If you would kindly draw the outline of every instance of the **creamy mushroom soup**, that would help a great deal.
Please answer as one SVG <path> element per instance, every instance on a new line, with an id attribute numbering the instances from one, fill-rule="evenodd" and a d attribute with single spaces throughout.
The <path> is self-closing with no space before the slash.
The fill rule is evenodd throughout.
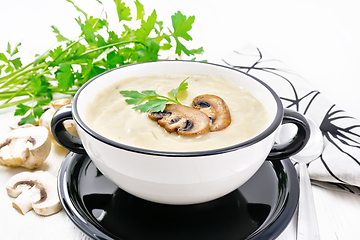
<path id="1" fill-rule="evenodd" d="M 154 150 L 179 152 L 190 151 L 199 151 L 222 148 L 241 143 L 255 136 L 265 129 L 268 125 L 268 113 L 261 103 L 248 92 L 244 89 L 229 82 L 222 78 L 209 76 L 168 75 L 166 76 L 158 76 L 136 77 L 124 79 L 109 87 L 99 92 L 87 110 L 85 121 L 94 131 L 108 138 L 117 142 L 135 147 Z M 125 98 L 118 92 L 124 90 L 134 90 L 138 91 L 149 90 L 154 90 L 161 95 L 168 96 L 168 92 L 172 89 L 177 88 L 182 81 L 187 78 L 188 87 L 187 91 L 179 92 L 178 98 L 184 105 L 191 106 L 192 100 L 199 95 L 204 94 L 211 94 L 219 96 L 225 101 L 229 108 L 231 116 L 231 124 L 223 130 L 215 132 L 209 132 L 205 134 L 197 136 L 182 136 L 176 133 L 169 133 L 155 121 L 148 118 L 148 114 L 133 110 L 134 105 L 129 105 L 125 102 Z"/>

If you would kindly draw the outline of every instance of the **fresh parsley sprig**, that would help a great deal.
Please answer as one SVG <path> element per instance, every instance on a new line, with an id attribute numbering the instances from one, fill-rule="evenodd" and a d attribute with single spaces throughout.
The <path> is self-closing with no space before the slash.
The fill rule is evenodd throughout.
<path id="1" fill-rule="evenodd" d="M 69 97 L 73 96 L 82 85 L 93 77 L 103 72 L 120 66 L 138 62 L 155 61 L 160 59 L 160 51 L 166 51 L 175 47 L 175 53 L 180 56 L 184 54 L 192 57 L 203 52 L 202 47 L 195 49 L 189 49 L 181 42 L 193 40 L 189 34 L 195 19 L 194 15 L 187 17 L 179 11 L 171 16 L 172 28 L 163 26 L 163 22 L 158 19 L 156 11 L 154 9 L 149 16 L 145 16 L 144 6 L 138 0 L 134 0 L 136 9 L 135 16 L 131 16 L 131 9 L 121 0 L 114 0 L 115 7 L 118 17 L 118 24 L 123 26 L 119 33 L 111 30 L 104 7 L 100 17 L 93 17 L 86 13 L 71 0 L 66 0 L 81 14 L 75 20 L 80 30 L 79 38 L 74 39 L 64 36 L 57 27 L 51 26 L 58 42 L 57 46 L 36 57 L 34 61 L 24 66 L 17 56 L 21 44 L 13 45 L 8 44 L 5 52 L 0 54 L 0 109 L 17 105 L 15 115 L 24 115 L 22 123 L 33 123 L 42 115 L 41 107 L 49 104 L 55 94 L 61 94 Z M 131 26 L 139 26 L 133 22 L 140 21 L 140 27 L 134 30 Z M 103 5 L 100 0 L 96 0 L 99 4 Z M 173 95 L 176 99 L 175 91 Z"/>
<path id="2" fill-rule="evenodd" d="M 120 94 L 129 99 L 124 100 L 131 105 L 137 105 L 132 108 L 141 112 L 149 112 L 147 111 L 156 112 L 160 112 L 164 110 L 168 101 L 177 104 L 182 105 L 178 98 L 178 93 L 182 91 L 186 91 L 188 87 L 188 83 L 186 82 L 187 78 L 182 81 L 178 87 L 171 90 L 169 93 L 173 98 L 168 97 L 157 94 L 154 90 L 145 90 L 140 92 L 133 90 L 128 90 L 120 91 Z"/>

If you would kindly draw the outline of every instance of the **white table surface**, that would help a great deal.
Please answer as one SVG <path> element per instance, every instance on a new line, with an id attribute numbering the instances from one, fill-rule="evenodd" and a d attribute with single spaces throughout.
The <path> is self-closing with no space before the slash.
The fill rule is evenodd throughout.
<path id="1" fill-rule="evenodd" d="M 249 44 L 271 53 L 276 58 L 281 60 L 300 74 L 336 104 L 353 116 L 360 119 L 360 55 L 360 24 L 359 5 L 357 1 L 327 1 L 323 0 L 307 1 L 268 1 L 264 0 L 252 1 L 230 0 L 197 0 L 168 1 L 162 0 L 143 0 L 147 15 L 156 8 L 159 20 L 163 20 L 166 26 L 170 26 L 170 16 L 179 10 L 186 15 L 195 15 L 195 21 L 191 34 L 193 41 L 186 45 L 192 48 L 203 46 L 205 50 L 203 58 L 213 62 L 219 62 L 228 53 Z M 50 25 L 56 25 L 65 36 L 75 37 L 78 32 L 74 18 L 79 15 L 68 2 L 59 0 L 16 0 L 10 1 L 0 0 L 0 52 L 5 52 L 7 42 L 13 43 L 22 42 L 20 50 L 24 63 L 31 61 L 36 53 L 41 53 L 53 46 L 56 41 Z M 89 239 L 67 217 L 64 211 L 49 217 L 42 217 L 30 212 L 24 216 L 11 207 L 12 199 L 6 194 L 5 183 L 11 176 L 23 169 L 11 169 L 0 167 L 0 239 L 48 239 L 50 235 L 52 239 Z M 336 192 L 313 186 L 314 195 L 321 238 L 326 240 L 339 239 L 360 239 L 358 230 L 360 215 L 360 196 L 347 193 Z M 66 152 L 57 147 L 42 168 L 56 174 Z M 73 0 L 85 11 L 96 16 L 100 13 L 101 8 L 95 0 Z M 278 238 L 282 240 L 296 239 L 296 215 L 293 220 Z M 9 110 L 0 110 L 0 135 L 8 131 L 7 122 L 13 112 Z M 113 1 L 103 0 L 110 18 L 110 24 L 117 26 Z M 134 5 L 132 1 L 126 1 L 132 9 Z"/>

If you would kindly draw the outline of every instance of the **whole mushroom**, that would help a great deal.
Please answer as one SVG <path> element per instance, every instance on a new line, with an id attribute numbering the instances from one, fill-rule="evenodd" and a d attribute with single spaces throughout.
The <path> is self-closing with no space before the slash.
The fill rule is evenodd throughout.
<path id="1" fill-rule="evenodd" d="M 52 174 L 48 172 L 42 171 L 37 171 L 33 172 L 22 172 L 15 175 L 9 179 L 6 185 L 6 189 L 9 196 L 16 198 L 12 203 L 13 207 L 20 211 L 20 213 L 24 215 L 32 209 L 39 215 L 47 216 L 58 212 L 62 209 L 57 193 L 57 177 Z"/>
<path id="2" fill-rule="evenodd" d="M 64 98 L 64 99 L 55 100 L 50 103 L 50 108 L 44 112 L 39 121 L 39 125 L 47 128 L 51 135 L 50 127 L 53 116 L 58 109 L 66 105 L 71 104 L 71 100 L 69 99 Z M 67 131 L 71 134 L 77 137 L 78 137 L 78 134 L 76 130 L 75 124 L 73 120 L 67 120 L 65 121 L 64 122 L 64 126 Z"/>
<path id="3" fill-rule="evenodd" d="M 60 100 L 55 100 L 50 103 L 50 107 L 44 112 L 40 118 L 39 123 L 40 126 L 43 126 L 49 129 L 50 129 L 51 121 L 54 114 L 57 110 L 63 106 L 67 105 L 71 103 L 71 100 L 69 99 L 58 99 Z"/>
<path id="4" fill-rule="evenodd" d="M 49 154 L 51 149 L 51 143 L 49 131 L 45 127 L 35 126 L 31 126 L 33 127 L 20 128 L 10 131 L 7 136 L 0 140 L 0 165 L 10 167 L 16 167 L 21 166 L 29 169 L 33 169 L 38 167 L 45 161 Z"/>

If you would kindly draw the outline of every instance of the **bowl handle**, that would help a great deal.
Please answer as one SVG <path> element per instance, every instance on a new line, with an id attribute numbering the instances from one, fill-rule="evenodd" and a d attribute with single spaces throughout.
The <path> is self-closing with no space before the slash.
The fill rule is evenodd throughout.
<path id="1" fill-rule="evenodd" d="M 308 141 L 310 137 L 310 127 L 306 119 L 303 115 L 298 112 L 288 109 L 284 109 L 284 115 L 283 119 L 282 124 L 292 123 L 296 125 L 298 130 L 294 138 L 290 141 L 286 143 L 279 144 L 275 144 L 272 149 L 267 158 L 267 160 L 279 160 L 287 158 L 299 152 L 304 148 Z"/>
<path id="2" fill-rule="evenodd" d="M 70 104 L 61 108 L 55 113 L 51 122 L 51 131 L 54 138 L 60 145 L 72 152 L 84 154 L 85 150 L 81 141 L 80 138 L 74 136 L 69 133 L 65 128 L 63 124 L 65 120 L 73 119 L 72 112 L 72 105 Z"/>

